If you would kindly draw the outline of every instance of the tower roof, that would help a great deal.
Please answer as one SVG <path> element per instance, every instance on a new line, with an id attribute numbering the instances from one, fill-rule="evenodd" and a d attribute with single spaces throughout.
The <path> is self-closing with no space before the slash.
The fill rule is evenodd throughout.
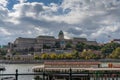
<path id="1" fill-rule="evenodd" d="M 63 32 L 62 29 L 59 33 L 59 35 L 63 35 Z"/>

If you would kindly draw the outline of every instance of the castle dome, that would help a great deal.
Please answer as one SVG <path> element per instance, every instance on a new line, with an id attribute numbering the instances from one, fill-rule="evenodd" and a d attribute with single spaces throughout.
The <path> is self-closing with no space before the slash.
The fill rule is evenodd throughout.
<path id="1" fill-rule="evenodd" d="M 64 39 L 64 34 L 62 30 L 61 30 L 58 35 L 59 39 Z"/>
<path id="2" fill-rule="evenodd" d="M 63 35 L 63 32 L 62 29 L 59 33 L 59 35 Z"/>

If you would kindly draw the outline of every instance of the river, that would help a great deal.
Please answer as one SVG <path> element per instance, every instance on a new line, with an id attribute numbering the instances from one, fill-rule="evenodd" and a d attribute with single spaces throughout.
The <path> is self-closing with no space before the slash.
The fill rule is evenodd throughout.
<path id="1" fill-rule="evenodd" d="M 18 69 L 18 73 L 34 73 L 32 71 L 32 67 L 35 66 L 42 65 L 40 64 L 0 64 L 1 65 L 5 66 L 6 70 L 1 72 L 0 74 L 8 74 L 15 73 L 15 70 Z M 25 76 L 18 76 L 18 80 L 33 80 L 34 76 L 35 75 L 30 76 L 32 75 L 29 75 Z M 107 67 L 108 63 L 102 63 L 102 67 Z M 114 62 L 113 62 L 114 64 L 116 63 Z M 0 77 L 1 77 L 1 76 L 0 75 Z"/>
<path id="2" fill-rule="evenodd" d="M 0 65 L 5 66 L 6 70 L 1 72 L 1 74 L 10 74 L 15 73 L 16 69 L 18 69 L 18 73 L 34 73 L 32 71 L 32 67 L 35 66 L 41 65 L 39 64 L 0 64 Z M 18 80 L 31 80 L 35 77 L 34 76 L 28 75 L 26 76 L 18 76 Z M 1 77 L 1 76 L 0 75 L 0 77 Z"/>

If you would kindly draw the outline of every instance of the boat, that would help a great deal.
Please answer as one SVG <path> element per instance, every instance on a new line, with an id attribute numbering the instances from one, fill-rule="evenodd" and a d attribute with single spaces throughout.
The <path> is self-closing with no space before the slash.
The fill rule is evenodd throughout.
<path id="1" fill-rule="evenodd" d="M 4 66 L 0 66 L 0 71 L 4 71 L 5 69 L 5 67 Z"/>
<path id="2" fill-rule="evenodd" d="M 0 79 L 2 80 L 17 80 L 13 77 L 4 77 L 2 78 Z"/>

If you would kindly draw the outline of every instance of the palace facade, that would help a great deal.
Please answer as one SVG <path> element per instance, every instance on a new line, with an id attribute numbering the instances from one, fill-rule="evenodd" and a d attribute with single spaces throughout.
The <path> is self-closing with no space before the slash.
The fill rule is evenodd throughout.
<path id="1" fill-rule="evenodd" d="M 8 44 L 9 48 L 10 49 L 14 51 L 28 51 L 30 50 L 36 52 L 42 52 L 43 50 L 47 50 L 52 51 L 56 49 L 61 50 L 62 50 L 67 46 L 65 45 L 69 43 L 73 47 L 77 46 L 75 45 L 79 43 L 84 43 L 88 45 L 98 45 L 96 41 L 89 41 L 85 38 L 74 37 L 71 39 L 66 39 L 65 40 L 63 31 L 60 31 L 58 35 L 58 36 L 57 40 L 54 36 L 39 36 L 35 38 L 21 38 L 23 37 L 16 38 L 16 40 L 12 43 L 10 43 Z"/>

